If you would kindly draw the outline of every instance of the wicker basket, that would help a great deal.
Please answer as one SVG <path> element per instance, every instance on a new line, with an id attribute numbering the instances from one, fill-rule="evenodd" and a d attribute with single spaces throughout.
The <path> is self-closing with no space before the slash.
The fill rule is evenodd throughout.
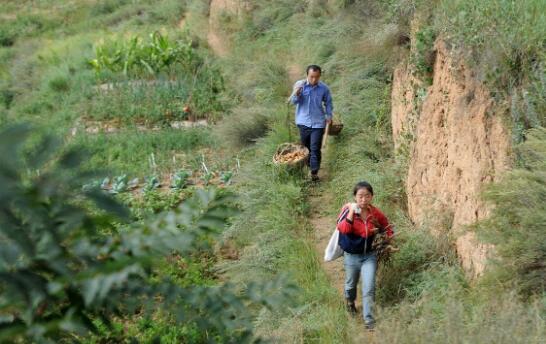
<path id="1" fill-rule="evenodd" d="M 273 158 L 273 162 L 277 165 L 286 165 L 292 167 L 302 167 L 305 163 L 309 156 L 309 150 L 304 146 L 300 144 L 290 143 L 283 143 L 278 147 L 276 152 Z"/>
<path id="2" fill-rule="evenodd" d="M 336 123 L 333 122 L 329 127 L 328 131 L 328 135 L 333 136 L 335 136 L 339 134 L 343 128 L 344 124 L 340 122 Z"/>

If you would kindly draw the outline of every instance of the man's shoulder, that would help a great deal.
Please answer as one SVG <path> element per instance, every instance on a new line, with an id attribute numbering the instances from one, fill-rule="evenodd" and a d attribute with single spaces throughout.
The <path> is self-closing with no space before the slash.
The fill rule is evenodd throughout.
<path id="1" fill-rule="evenodd" d="M 328 85 L 325 83 L 321 81 L 319 81 L 319 86 L 324 88 L 324 89 L 329 91 L 330 90 Z"/>

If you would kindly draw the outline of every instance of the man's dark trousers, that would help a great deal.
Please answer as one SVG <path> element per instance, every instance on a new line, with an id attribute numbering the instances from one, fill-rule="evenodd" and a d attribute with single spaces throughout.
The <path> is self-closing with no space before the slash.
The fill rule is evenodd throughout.
<path id="1" fill-rule="evenodd" d="M 321 148 L 322 140 L 325 128 L 312 128 L 302 125 L 298 125 L 300 133 L 300 138 L 303 145 L 309 149 L 310 153 L 309 165 L 312 173 L 315 174 L 317 173 L 320 167 L 321 159 Z"/>

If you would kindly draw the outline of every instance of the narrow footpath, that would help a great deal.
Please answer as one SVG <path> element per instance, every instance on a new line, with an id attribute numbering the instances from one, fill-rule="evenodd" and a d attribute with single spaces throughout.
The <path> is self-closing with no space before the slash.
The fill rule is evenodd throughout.
<path id="1" fill-rule="evenodd" d="M 344 275 L 343 258 L 341 257 L 331 262 L 323 262 L 324 251 L 328 243 L 336 224 L 336 218 L 337 214 L 333 216 L 328 216 L 328 210 L 331 206 L 333 202 L 333 195 L 328 192 L 330 180 L 330 172 L 326 164 L 323 163 L 320 172 L 320 182 L 309 187 L 309 195 L 307 200 L 310 208 L 310 216 L 309 221 L 314 229 L 314 245 L 322 266 L 328 277 L 332 285 L 339 292 L 340 302 L 344 302 Z M 348 315 L 348 319 L 349 338 L 353 339 L 352 343 L 376 343 L 376 339 L 373 332 L 365 330 L 363 321 L 361 317 L 362 306 L 360 301 L 361 291 L 361 285 L 359 282 L 359 288 L 356 302 L 358 313 L 357 318 L 352 318 Z M 323 149 L 323 156 L 327 156 L 326 152 Z"/>

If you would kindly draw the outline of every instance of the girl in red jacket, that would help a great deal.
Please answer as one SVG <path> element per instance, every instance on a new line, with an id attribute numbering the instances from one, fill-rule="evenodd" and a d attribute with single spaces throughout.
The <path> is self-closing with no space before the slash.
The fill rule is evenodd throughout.
<path id="1" fill-rule="evenodd" d="M 360 278 L 362 282 L 363 319 L 368 329 L 373 329 L 375 321 L 372 313 L 375 291 L 375 276 L 377 265 L 377 257 L 375 252 L 372 248 L 372 244 L 377 233 L 385 231 L 389 240 L 395 234 L 385 215 L 377 208 L 371 204 L 373 197 L 373 187 L 367 182 L 363 181 L 356 184 L 353 190 L 354 203 L 348 203 L 344 205 L 338 218 L 337 225 L 339 232 L 339 245 L 344 251 L 345 283 L 344 289 L 348 309 L 352 314 L 356 313 L 355 301 L 357 292 L 357 285 Z"/>

